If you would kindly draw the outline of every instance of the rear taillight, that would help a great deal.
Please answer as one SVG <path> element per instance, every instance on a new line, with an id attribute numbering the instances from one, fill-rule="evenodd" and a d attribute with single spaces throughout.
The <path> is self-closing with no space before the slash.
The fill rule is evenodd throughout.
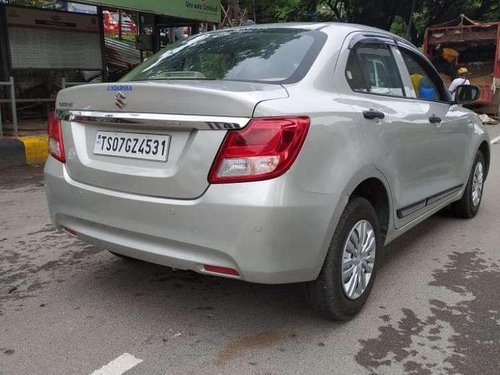
<path id="1" fill-rule="evenodd" d="M 52 112 L 49 116 L 48 123 L 49 145 L 49 151 L 51 156 L 63 163 L 65 162 L 65 152 L 63 142 L 62 131 L 62 127 L 61 120 L 57 116 L 56 112 Z"/>
<path id="2" fill-rule="evenodd" d="M 275 178 L 285 173 L 291 166 L 295 160 L 305 140 L 309 127 L 310 121 L 309 117 L 292 117 L 290 118 L 255 118 L 242 130 L 228 132 L 226 137 L 209 174 L 209 182 L 213 184 L 257 181 Z"/>

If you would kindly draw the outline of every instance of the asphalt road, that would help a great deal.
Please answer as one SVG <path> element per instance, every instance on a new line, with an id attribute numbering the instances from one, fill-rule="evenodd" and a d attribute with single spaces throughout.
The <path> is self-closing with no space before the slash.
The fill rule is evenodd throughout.
<path id="1" fill-rule="evenodd" d="M 384 250 L 378 279 L 366 308 L 351 322 L 341 324 L 322 320 L 307 308 L 300 285 L 265 286 L 174 271 L 154 265 L 122 260 L 101 249 L 88 246 L 64 234 L 56 232 L 50 223 L 45 202 L 41 168 L 29 167 L 0 171 L 0 374 L 120 374 L 129 367 L 127 374 L 468 374 L 500 374 L 500 368 L 500 177 L 500 145 L 493 146 L 492 165 L 481 211 L 475 220 L 458 220 L 444 210 L 419 226 Z M 489 129 L 496 136 L 500 127 Z"/>

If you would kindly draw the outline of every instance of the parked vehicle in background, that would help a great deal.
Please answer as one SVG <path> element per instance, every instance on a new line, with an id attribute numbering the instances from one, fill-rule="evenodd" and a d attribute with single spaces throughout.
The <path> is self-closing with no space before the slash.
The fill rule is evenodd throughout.
<path id="1" fill-rule="evenodd" d="M 462 15 L 458 18 L 447 23 L 430 27 L 426 31 L 424 43 L 424 51 L 440 72 L 445 82 L 449 85 L 454 78 L 456 71 L 460 66 L 468 69 L 471 83 L 480 87 L 481 91 L 480 97 L 474 104 L 478 106 L 480 111 L 495 115 L 500 115 L 500 22 L 483 23 L 474 21 Z M 452 59 L 455 54 L 456 58 Z"/>
<path id="2" fill-rule="evenodd" d="M 120 22 L 120 16 L 118 12 L 103 11 L 103 15 L 104 31 L 108 34 L 119 35 L 120 29 L 119 20 Z M 123 34 L 137 34 L 137 27 L 133 20 L 126 13 L 122 13 L 121 26 L 121 30 Z"/>
<path id="3" fill-rule="evenodd" d="M 477 99 L 479 89 L 474 86 L 459 86 L 454 103 L 437 71 L 415 47 L 402 38 L 378 29 L 346 24 L 276 24 L 223 30 L 197 35 L 153 56 L 115 84 L 96 84 L 61 90 L 56 101 L 57 113 L 50 118 L 50 153 L 45 169 L 48 204 L 52 220 L 58 229 L 119 255 L 204 274 L 270 284 L 304 282 L 312 305 L 327 318 L 348 320 L 362 309 L 374 284 L 381 248 L 436 212 L 450 205 L 455 215 L 472 219 L 480 208 L 490 158 L 489 139 L 478 116 L 460 105 Z M 415 90 L 417 80 L 424 90 Z"/>

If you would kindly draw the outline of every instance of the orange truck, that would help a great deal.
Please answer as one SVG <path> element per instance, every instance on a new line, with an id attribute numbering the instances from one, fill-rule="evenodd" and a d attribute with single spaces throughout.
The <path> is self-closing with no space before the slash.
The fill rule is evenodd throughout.
<path id="1" fill-rule="evenodd" d="M 474 105 L 478 111 L 492 115 L 500 116 L 500 22 L 493 22 L 485 23 L 473 21 L 462 14 L 460 17 L 447 23 L 430 27 L 426 30 L 424 42 L 424 52 L 437 68 L 446 83 L 450 84 L 460 66 L 468 68 L 471 83 L 480 87 L 481 93 L 480 97 Z"/>

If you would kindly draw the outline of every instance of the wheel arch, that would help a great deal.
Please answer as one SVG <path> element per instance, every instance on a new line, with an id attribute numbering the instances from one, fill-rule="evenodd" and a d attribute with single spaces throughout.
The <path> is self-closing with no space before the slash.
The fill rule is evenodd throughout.
<path id="1" fill-rule="evenodd" d="M 388 190 L 382 180 L 376 177 L 371 177 L 364 180 L 358 184 L 349 196 L 349 200 L 355 197 L 361 197 L 367 199 L 373 206 L 377 214 L 384 242 L 387 236 L 389 229 L 391 217 L 391 212 L 390 195 Z"/>
<path id="2" fill-rule="evenodd" d="M 359 171 L 345 184 L 344 188 L 339 195 L 338 200 L 329 225 L 328 235 L 324 239 L 322 250 L 318 259 L 315 270 L 316 276 L 320 273 L 327 255 L 332 239 L 341 217 L 350 199 L 355 196 L 363 197 L 373 204 L 379 218 L 382 229 L 382 243 L 387 244 L 386 240 L 391 237 L 394 227 L 393 199 L 391 190 L 389 185 L 383 174 L 373 166 L 367 166 Z M 383 198 L 379 201 L 373 197 Z M 386 196 L 382 196 L 382 191 Z M 383 205 L 378 202 L 383 202 Z"/>
<path id="3" fill-rule="evenodd" d="M 487 177 L 489 172 L 490 164 L 491 153 L 489 144 L 487 141 L 483 141 L 480 145 L 478 149 L 478 151 L 480 151 L 482 153 L 485 160 L 485 169 L 486 167 L 485 177 Z"/>

